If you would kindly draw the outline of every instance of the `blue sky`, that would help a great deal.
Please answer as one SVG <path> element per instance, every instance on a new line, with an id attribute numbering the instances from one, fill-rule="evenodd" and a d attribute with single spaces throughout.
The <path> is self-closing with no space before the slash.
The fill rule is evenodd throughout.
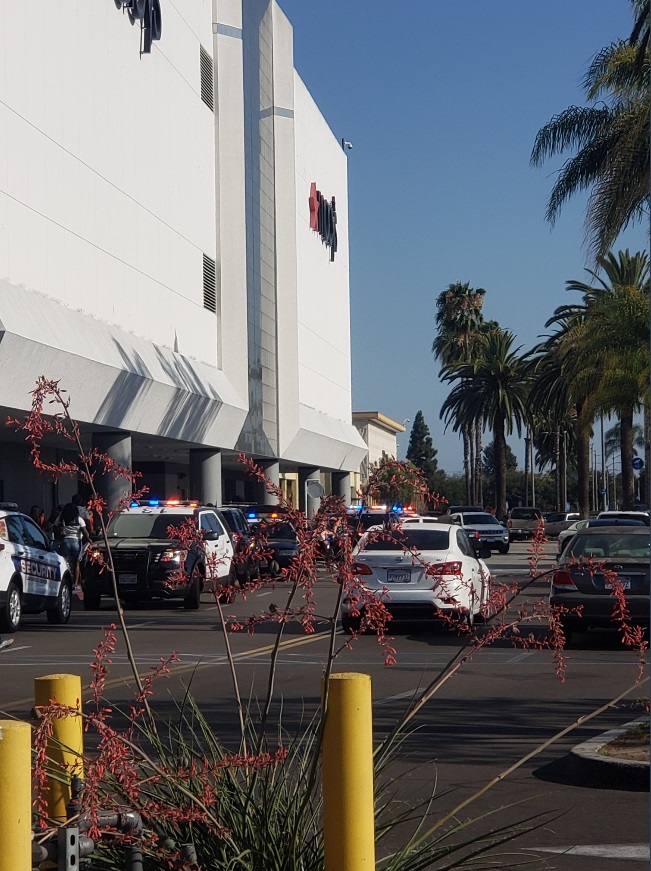
<path id="1" fill-rule="evenodd" d="M 629 35 L 633 17 L 629 0 L 487 0 L 461 3 L 457 0 L 320 0 L 278 0 L 294 27 L 295 65 L 336 136 L 355 143 L 349 154 L 350 243 L 354 410 L 378 410 L 400 422 L 422 409 L 438 452 L 439 466 L 452 473 L 463 468 L 459 437 L 444 430 L 438 414 L 446 393 L 431 355 L 436 295 L 456 279 L 487 290 L 484 314 L 514 332 L 526 350 L 534 344 L 555 307 L 571 300 L 564 288 L 566 279 L 585 279 L 586 252 L 583 243 L 583 198 L 568 203 L 553 230 L 544 220 L 546 202 L 560 160 L 535 170 L 528 162 L 536 133 L 552 116 L 573 104 L 584 104 L 581 80 L 591 58 L 602 46 Z M 626 233 L 617 248 L 645 249 L 648 244 L 643 227 Z M 402 455 L 408 442 L 409 429 L 399 440 Z M 521 465 L 524 450 L 512 441 Z"/>

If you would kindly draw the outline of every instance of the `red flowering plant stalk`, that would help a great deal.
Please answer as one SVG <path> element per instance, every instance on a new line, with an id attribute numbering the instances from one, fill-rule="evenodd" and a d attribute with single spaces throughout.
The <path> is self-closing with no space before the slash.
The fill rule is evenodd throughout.
<path id="1" fill-rule="evenodd" d="M 26 433 L 36 467 L 53 476 L 73 473 L 91 487 L 93 510 L 98 513 L 106 551 L 102 567 L 111 574 L 119 620 L 135 681 L 134 699 L 120 707 L 106 699 L 117 636 L 114 623 L 106 629 L 92 662 L 91 704 L 83 714 L 88 743 L 95 742 L 85 761 L 85 790 L 81 813 L 85 827 L 98 839 L 104 867 L 122 868 L 121 850 L 135 835 L 115 830 L 104 812 L 127 805 L 142 816 L 144 826 L 139 843 L 152 869 L 183 867 L 183 844 L 192 843 L 201 868 L 248 871 L 319 871 L 323 866 L 322 812 L 319 776 L 323 728 L 327 711 L 327 681 L 338 658 L 365 633 L 373 633 L 386 665 L 394 664 L 397 654 L 390 633 L 390 590 L 365 587 L 359 568 L 361 513 L 351 515 L 341 498 L 325 497 L 313 519 L 295 507 L 248 456 L 239 457 L 243 467 L 277 502 L 280 522 L 292 528 L 296 541 L 295 557 L 280 568 L 273 545 L 278 518 L 258 524 L 251 551 L 235 549 L 234 558 L 213 556 L 195 522 L 167 529 L 182 557 L 173 581 L 185 587 L 193 579 L 213 596 L 218 612 L 238 710 L 240 737 L 237 749 L 223 743 L 189 691 L 177 705 L 177 717 L 157 718 L 155 688 L 179 666 L 174 651 L 143 675 L 138 674 L 120 604 L 104 519 L 105 507 L 95 488 L 96 474 L 121 475 L 132 489 L 136 477 L 93 451 L 84 451 L 78 427 L 69 415 L 69 401 L 57 383 L 40 379 L 33 396 L 33 409 L 25 422 L 10 421 Z M 485 647 L 505 639 L 518 647 L 553 649 L 560 678 L 565 677 L 563 611 L 550 609 L 544 600 L 521 601 L 523 592 L 547 573 L 537 573 L 543 542 L 541 529 L 532 543 L 531 578 L 522 585 L 497 583 L 481 563 L 479 607 L 457 608 L 457 613 L 433 613 L 461 636 L 461 645 L 376 748 L 378 837 L 384 837 L 397 825 L 418 818 L 418 808 L 399 811 L 384 797 L 382 776 L 407 726 L 440 688 Z M 283 638 L 291 624 L 308 634 L 318 631 L 317 621 L 326 624 L 327 651 L 323 665 L 325 693 L 321 711 L 291 735 L 271 716 Z M 440 829 L 486 789 L 531 758 L 530 754 L 410 840 L 403 850 L 384 862 L 386 871 L 431 867 L 440 859 L 449 869 L 467 863 L 469 855 L 513 838 L 516 826 L 494 831 L 487 841 L 460 837 L 461 825 L 442 835 Z M 230 633 L 256 633 L 264 623 L 274 625 L 265 695 L 260 703 L 242 701 Z M 439 504 L 443 499 L 429 492 L 423 476 L 409 464 L 387 459 L 374 471 L 363 498 L 366 504 L 392 500 L 394 493 L 409 493 L 415 504 Z M 422 567 L 425 578 L 441 588 L 447 598 L 461 597 L 466 580 L 454 568 L 443 578 L 436 563 L 428 563 L 417 548 L 405 545 L 402 522 L 392 518 L 364 532 L 362 547 L 384 542 L 402 551 L 404 562 Z M 36 727 L 36 807 L 43 820 L 47 745 L 62 707 L 44 707 Z M 281 602 L 243 617 L 229 613 L 236 598 L 248 602 L 262 586 L 277 592 Z M 68 437 L 78 459 L 46 463 L 40 445 L 49 433 Z M 320 613 L 316 580 L 334 585 L 334 604 L 329 613 Z M 348 637 L 339 634 L 343 604 L 350 617 L 360 620 Z M 264 568 L 247 576 L 234 570 L 242 559 Z M 621 626 L 629 626 L 625 599 L 615 593 Z M 55 416 L 44 415 L 45 402 L 56 404 Z M 185 557 L 197 551 L 202 558 L 192 564 Z M 533 629 L 547 626 L 546 635 Z"/>

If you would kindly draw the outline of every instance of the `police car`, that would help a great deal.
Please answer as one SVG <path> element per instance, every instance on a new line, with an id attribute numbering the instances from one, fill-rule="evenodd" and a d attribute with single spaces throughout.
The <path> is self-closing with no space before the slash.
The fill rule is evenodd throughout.
<path id="1" fill-rule="evenodd" d="M 208 578 L 213 586 L 225 586 L 235 582 L 236 572 L 233 562 L 234 549 L 229 533 L 220 519 L 218 509 L 197 503 L 171 499 L 163 501 L 154 499 L 144 502 L 134 502 L 131 507 L 115 514 L 109 523 L 107 536 L 120 598 L 134 602 L 158 599 L 182 599 L 185 609 L 200 608 L 200 597 Z M 104 543 L 98 542 L 88 549 L 81 565 L 85 610 L 100 609 L 102 597 L 113 597 L 114 589 L 110 572 L 106 570 L 107 557 Z M 174 537 L 174 530 L 191 522 L 199 534 L 187 551 L 182 550 L 179 540 Z"/>
<path id="2" fill-rule="evenodd" d="M 11 634 L 18 629 L 22 615 L 46 612 L 48 621 L 53 624 L 64 624 L 68 622 L 71 612 L 73 580 L 66 560 L 52 549 L 52 545 L 38 525 L 30 517 L 19 513 L 17 504 L 2 502 L 0 506 L 0 630 Z"/>

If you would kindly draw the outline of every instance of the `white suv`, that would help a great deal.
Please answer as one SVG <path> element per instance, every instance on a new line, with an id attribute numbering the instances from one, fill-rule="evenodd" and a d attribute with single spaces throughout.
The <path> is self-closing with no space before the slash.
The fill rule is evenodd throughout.
<path id="1" fill-rule="evenodd" d="M 18 629 L 23 612 L 33 614 L 46 612 L 48 621 L 53 624 L 66 624 L 70 618 L 72 601 L 72 577 L 66 560 L 56 552 L 39 526 L 29 517 L 18 512 L 18 506 L 14 503 L 0 503 L 0 630 L 11 634 Z"/>

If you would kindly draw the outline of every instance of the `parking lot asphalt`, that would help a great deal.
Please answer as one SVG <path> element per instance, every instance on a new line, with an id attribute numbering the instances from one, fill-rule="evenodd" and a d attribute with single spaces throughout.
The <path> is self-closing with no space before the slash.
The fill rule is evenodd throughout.
<path id="1" fill-rule="evenodd" d="M 391 781 L 403 799 L 414 802 L 437 790 L 433 814 L 447 812 L 559 732 L 635 684 L 639 664 L 634 653 L 621 647 L 614 633 L 596 632 L 576 637 L 566 653 L 567 673 L 564 682 L 556 675 L 552 652 L 502 640 L 471 657 L 419 712 L 390 771 Z M 648 674 L 645 670 L 642 682 L 619 704 L 545 748 L 461 812 L 464 819 L 499 810 L 494 823 L 543 812 L 559 818 L 522 837 L 511 849 L 559 871 L 631 871 L 649 862 L 649 793 L 575 785 L 566 762 L 573 746 L 639 716 L 634 699 L 648 697 Z M 152 703 L 161 716 L 170 716 L 189 685 L 213 728 L 227 741 L 236 741 L 237 719 L 218 607 L 206 595 L 200 612 L 185 611 L 177 603 L 141 605 L 125 611 L 139 670 L 145 674 L 174 649 L 179 657 L 170 676 L 159 683 Z M 464 642 L 455 632 L 409 624 L 392 626 L 397 663 L 387 668 L 375 637 L 362 636 L 347 647 L 347 636 L 337 635 L 338 670 L 367 672 L 372 676 L 376 738 L 388 732 L 414 696 L 437 675 Z M 79 603 L 67 627 L 50 627 L 42 616 L 26 618 L 13 646 L 0 655 L 0 716 L 30 716 L 33 678 L 52 672 L 77 672 L 87 684 L 92 653 L 115 614 L 109 601 L 101 612 L 84 612 Z M 307 636 L 298 623 L 288 623 L 280 650 L 273 713 L 293 728 L 317 709 L 337 585 L 322 572 L 316 587 L 316 633 Z M 277 624 L 265 623 L 252 634 L 229 633 L 244 697 L 261 700 L 266 690 L 270 652 Z M 488 563 L 497 581 L 528 584 L 527 543 L 517 543 L 508 555 L 494 555 Z M 125 703 L 134 690 L 123 642 L 119 638 L 105 695 L 113 702 Z M 224 608 L 237 619 L 284 604 L 282 586 L 264 588 L 247 599 Z M 512 607 L 543 600 L 549 583 L 545 578 L 528 585 Z M 551 568 L 556 543 L 548 543 L 540 569 Z"/>

